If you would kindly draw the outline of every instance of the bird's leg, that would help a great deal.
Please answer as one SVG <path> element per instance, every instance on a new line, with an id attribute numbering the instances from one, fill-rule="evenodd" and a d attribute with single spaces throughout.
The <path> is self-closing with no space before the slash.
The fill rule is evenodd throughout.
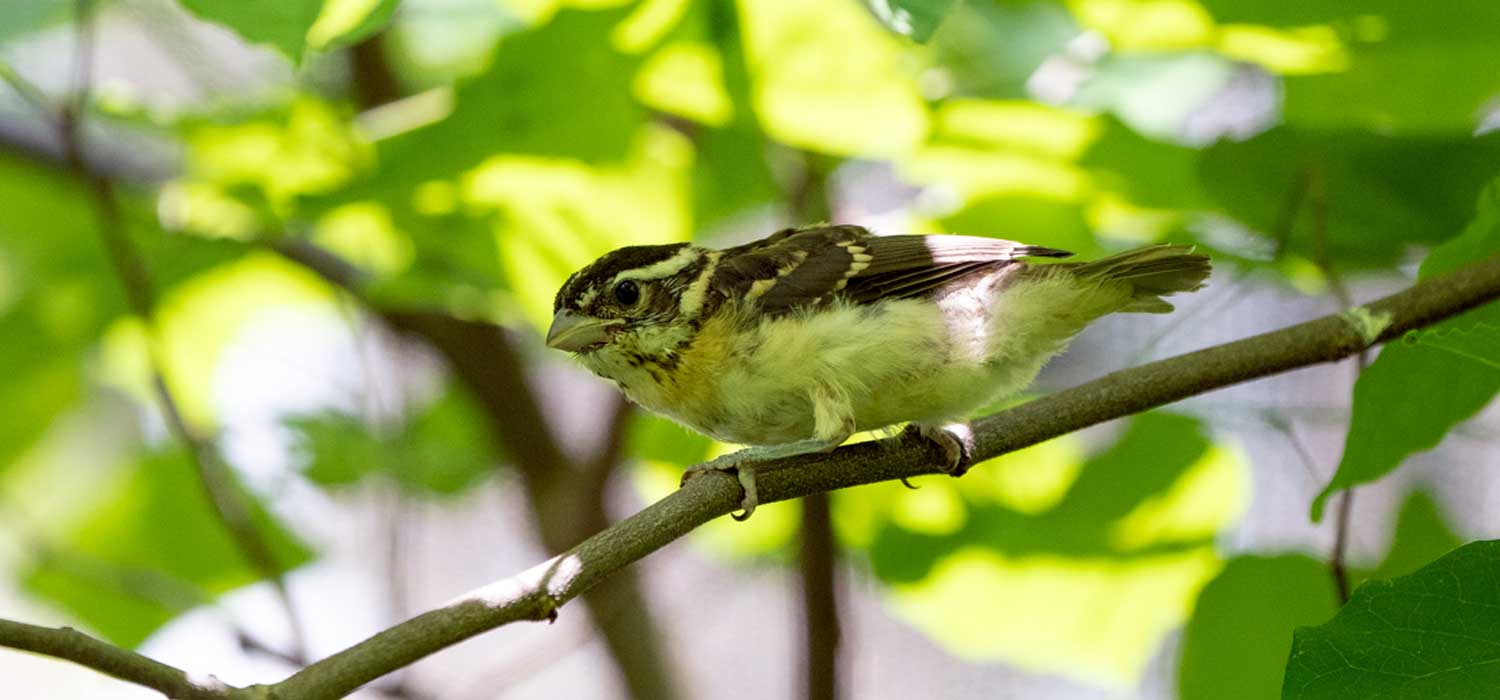
<path id="1" fill-rule="evenodd" d="M 682 483 L 707 471 L 734 471 L 744 491 L 744 497 L 741 503 L 742 512 L 731 517 L 740 521 L 748 519 L 759 503 L 755 480 L 756 464 L 803 454 L 831 452 L 849 438 L 855 431 L 855 419 L 847 396 L 832 386 L 820 384 L 807 392 L 813 415 L 813 438 L 778 445 L 754 447 L 724 456 L 689 469 L 683 476 Z"/>
<path id="2" fill-rule="evenodd" d="M 944 456 L 943 471 L 953 477 L 963 476 L 972 465 L 972 459 L 975 446 L 973 432 L 967 422 L 956 422 L 936 425 L 926 424 L 912 424 L 908 426 L 908 431 L 914 430 L 923 438 L 935 444 L 942 449 Z"/>
<path id="3" fill-rule="evenodd" d="M 709 471 L 734 472 L 744 492 L 741 503 L 742 513 L 730 515 L 736 520 L 742 521 L 748 519 L 758 504 L 758 495 L 755 478 L 756 464 L 798 455 L 831 451 L 840 445 L 844 440 L 831 441 L 817 438 L 813 438 L 780 445 L 753 447 L 741 450 L 689 468 L 682 476 L 681 485 Z"/>

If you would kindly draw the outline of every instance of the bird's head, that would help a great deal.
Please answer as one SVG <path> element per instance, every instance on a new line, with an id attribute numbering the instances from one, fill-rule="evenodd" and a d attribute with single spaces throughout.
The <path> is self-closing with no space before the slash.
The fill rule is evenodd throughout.
<path id="1" fill-rule="evenodd" d="M 575 353 L 584 364 L 601 375 L 618 380 L 622 369 L 664 359 L 690 340 L 705 306 L 712 263 L 717 253 L 685 243 L 675 244 L 625 247 L 611 252 L 571 276 L 561 288 L 554 300 L 554 316 L 545 341 L 549 347 Z"/>

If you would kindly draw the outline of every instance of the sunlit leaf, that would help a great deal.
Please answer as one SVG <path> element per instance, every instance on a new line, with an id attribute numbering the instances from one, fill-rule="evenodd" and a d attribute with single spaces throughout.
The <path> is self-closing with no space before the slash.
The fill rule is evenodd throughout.
<path id="1" fill-rule="evenodd" d="M 1173 50 L 1200 48 L 1212 41 L 1216 28 L 1212 19 L 1199 3 L 1188 0 L 1071 0 L 1067 4 L 1083 26 L 1102 35 L 1116 51 L 1127 53 L 1169 52 Z"/>
<path id="2" fill-rule="evenodd" d="M 380 31 L 389 23 L 401 0 L 326 0 L 321 12 L 314 23 L 308 28 L 307 41 L 311 46 L 321 49 L 336 46 L 353 44 Z"/>
<path id="3" fill-rule="evenodd" d="M 1354 388 L 1352 417 L 1341 462 L 1332 480 L 1313 502 L 1312 517 L 1320 518 L 1327 498 L 1336 490 L 1374 481 L 1398 467 L 1408 456 L 1435 447 L 1453 427 L 1468 419 L 1492 401 L 1500 387 L 1500 371 L 1488 364 L 1454 357 L 1449 351 L 1417 344 L 1392 343 L 1383 348 L 1377 360 L 1362 372 Z M 1460 236 L 1434 250 L 1422 267 L 1421 277 L 1429 278 L 1500 251 L 1500 182 L 1488 188 L 1480 199 L 1477 217 Z M 1433 333 L 1467 332 L 1479 324 L 1500 325 L 1500 304 L 1491 303 L 1434 326 Z"/>
<path id="4" fill-rule="evenodd" d="M 541 328 L 551 319 L 553 295 L 570 274 L 612 249 L 631 244 L 656 244 L 688 239 L 691 233 L 690 185 L 692 150 L 682 135 L 665 128 L 647 128 L 636 137 L 627 159 L 619 164 L 589 166 L 570 160 L 529 156 L 497 156 L 473 171 L 462 182 L 462 197 L 473 210 L 497 213 L 491 234 L 498 249 L 503 273 L 520 312 Z"/>
<path id="5" fill-rule="evenodd" d="M 1349 603 L 1330 621 L 1322 626 L 1297 629 L 1281 695 L 1288 700 L 1324 700 L 1382 698 L 1391 700 L 1488 697 L 1500 684 L 1500 588 L 1494 584 L 1500 563 L 1500 541 L 1468 544 L 1405 577 L 1368 582 L 1355 590 Z"/>
<path id="6" fill-rule="evenodd" d="M 182 452 L 143 456 L 117 492 L 57 545 L 117 567 L 145 571 L 192 585 L 212 595 L 259 580 L 259 573 L 248 564 L 206 502 L 193 467 Z M 131 648 L 180 611 L 156 599 L 150 592 L 132 593 L 110 578 L 90 576 L 63 561 L 42 560 L 24 575 L 25 586 L 33 593 L 62 606 L 111 641 Z M 284 570 L 309 562 L 312 553 L 259 506 L 254 517 L 271 546 L 273 556 Z"/>
<path id="7" fill-rule="evenodd" d="M 805 149 L 837 155 L 886 156 L 907 152 L 923 140 L 929 124 L 913 68 L 904 61 L 904 47 L 857 4 L 843 0 L 759 0 L 740 4 L 746 55 L 754 81 L 755 103 L 766 132 L 775 140 Z"/>
<path id="8" fill-rule="evenodd" d="M 220 352 L 257 316 L 290 306 L 329 305 L 333 295 L 326 283 L 303 268 L 271 254 L 261 251 L 196 274 L 162 294 L 156 316 L 166 379 L 184 415 L 195 424 L 205 426 L 216 424 L 213 395 Z M 119 321 L 105 333 L 101 373 L 103 381 L 130 392 L 147 405 L 154 405 L 144 333 L 139 321 L 132 318 Z"/>
<path id="9" fill-rule="evenodd" d="M 299 62 L 306 47 L 307 34 L 322 11 L 324 0 L 278 0 L 274 2 L 246 2 L 242 0 L 181 0 L 184 7 L 205 20 L 226 26 L 252 43 L 271 45 L 295 62 Z"/>
<path id="10" fill-rule="evenodd" d="M 1062 495 L 1019 510 L 1006 506 L 1011 499 L 984 495 L 991 488 L 1018 484 L 1014 476 L 996 481 L 981 480 L 990 465 L 981 465 L 962 480 L 923 480 L 923 490 L 954 491 L 962 497 L 926 494 L 915 503 L 897 490 L 879 493 L 890 513 L 878 526 L 868 549 L 874 572 L 891 586 L 891 599 L 899 614 L 955 653 L 968 658 L 1000 659 L 1031 669 L 1064 674 L 1110 685 L 1133 685 L 1162 636 L 1183 619 L 1199 587 L 1218 570 L 1211 539 L 1244 508 L 1244 466 L 1237 454 L 1206 441 L 1196 420 L 1162 414 L 1137 416 L 1119 443 L 1081 466 L 1059 470 L 1046 461 L 1073 462 L 1062 452 L 1043 462 L 1040 454 L 1016 453 L 1013 464 L 1064 475 Z M 977 608 L 960 603 L 977 590 L 1007 590 L 1005 598 Z"/>

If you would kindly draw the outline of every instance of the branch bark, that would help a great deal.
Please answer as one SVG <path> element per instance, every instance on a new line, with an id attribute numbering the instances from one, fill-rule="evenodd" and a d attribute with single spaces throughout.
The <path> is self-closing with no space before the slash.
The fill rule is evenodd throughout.
<path id="1" fill-rule="evenodd" d="M 993 458 L 1089 426 L 1246 381 L 1317 364 L 1341 360 L 1407 333 L 1500 298 L 1500 259 L 1500 254 L 1367 305 L 1366 311 L 1389 322 L 1368 337 L 1344 314 L 1335 314 L 1290 327 L 1125 370 L 974 421 L 976 461 Z M 515 621 L 554 619 L 559 607 L 634 562 L 671 543 L 703 523 L 737 509 L 741 491 L 733 476 L 709 474 L 554 558 L 516 576 L 474 591 L 443 607 L 424 613 L 298 672 L 281 683 L 264 688 L 268 697 L 303 700 L 333 700 L 372 680 L 452 644 Z M 763 467 L 758 473 L 761 502 L 767 503 L 876 482 L 938 473 L 939 456 L 927 442 L 904 436 L 889 444 L 862 443 L 843 447 L 828 455 L 803 455 Z"/>

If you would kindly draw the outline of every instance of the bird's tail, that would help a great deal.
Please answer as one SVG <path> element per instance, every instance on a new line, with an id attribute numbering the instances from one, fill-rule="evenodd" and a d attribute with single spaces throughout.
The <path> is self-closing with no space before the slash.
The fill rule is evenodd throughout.
<path id="1" fill-rule="evenodd" d="M 1061 263 L 1041 268 L 1070 274 L 1078 279 L 1098 282 L 1103 285 L 1123 285 L 1129 293 L 1128 302 L 1115 310 L 1120 312 L 1165 313 L 1172 311 L 1174 307 L 1162 298 L 1175 293 L 1194 291 L 1202 287 L 1211 270 L 1209 258 L 1205 255 L 1195 253 L 1193 246 L 1179 245 L 1156 245 L 1131 250 L 1090 262 L 1078 263 Z"/>

